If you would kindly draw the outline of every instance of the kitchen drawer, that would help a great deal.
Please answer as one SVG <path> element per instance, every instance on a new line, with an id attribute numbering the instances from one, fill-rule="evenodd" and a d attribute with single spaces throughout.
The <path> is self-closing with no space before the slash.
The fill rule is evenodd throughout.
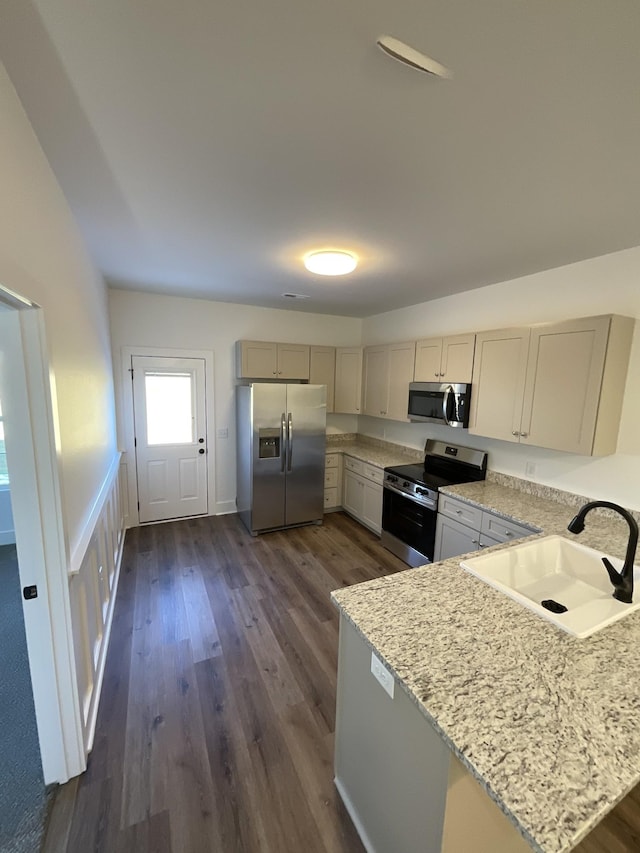
<path id="1" fill-rule="evenodd" d="M 481 522 L 483 513 L 481 509 L 464 502 L 448 496 L 440 494 L 438 504 L 438 512 L 442 515 L 458 521 L 477 530 L 481 530 Z"/>
<path id="2" fill-rule="evenodd" d="M 327 453 L 325 457 L 325 469 L 334 468 L 339 468 L 339 453 Z"/>
<path id="3" fill-rule="evenodd" d="M 325 489 L 335 487 L 337 487 L 338 481 L 338 468 L 330 468 L 325 470 Z"/>
<path id="4" fill-rule="evenodd" d="M 326 488 L 324 494 L 324 508 L 327 509 L 336 507 L 338 506 L 337 487 L 331 488 Z"/>
<path id="5" fill-rule="evenodd" d="M 355 473 L 362 474 L 363 468 L 364 463 L 362 461 L 349 456 L 344 456 L 344 465 L 345 469 L 351 471 Z"/>
<path id="6" fill-rule="evenodd" d="M 539 531 L 534 529 L 500 517 L 488 512 L 483 512 L 482 517 L 481 532 L 495 539 L 499 542 L 504 542 L 514 540 L 531 535 Z"/>
<path id="7" fill-rule="evenodd" d="M 383 483 L 384 475 L 383 469 L 366 463 L 362 463 L 362 475 L 376 483 L 381 484 Z"/>

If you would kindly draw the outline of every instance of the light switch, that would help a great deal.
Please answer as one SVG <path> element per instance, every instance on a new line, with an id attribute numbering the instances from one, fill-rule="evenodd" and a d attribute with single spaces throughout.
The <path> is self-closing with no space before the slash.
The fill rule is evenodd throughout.
<path id="1" fill-rule="evenodd" d="M 216 430 L 216 437 L 219 439 L 227 439 L 228 437 L 228 428 L 221 428 Z"/>

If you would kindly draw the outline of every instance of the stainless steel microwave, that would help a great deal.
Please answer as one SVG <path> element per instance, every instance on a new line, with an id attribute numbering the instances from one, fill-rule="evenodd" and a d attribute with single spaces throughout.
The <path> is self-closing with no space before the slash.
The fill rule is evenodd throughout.
<path id="1" fill-rule="evenodd" d="M 468 427 L 471 385 L 446 383 L 414 382 L 409 385 L 408 417 L 409 421 L 439 423 L 445 425 L 464 428 Z"/>

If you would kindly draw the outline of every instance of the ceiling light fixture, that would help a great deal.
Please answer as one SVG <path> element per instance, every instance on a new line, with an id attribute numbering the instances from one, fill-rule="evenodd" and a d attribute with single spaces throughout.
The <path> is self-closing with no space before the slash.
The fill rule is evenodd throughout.
<path id="1" fill-rule="evenodd" d="M 358 261 L 357 257 L 352 253 L 340 250 L 320 250 L 307 253 L 304 257 L 303 262 L 307 270 L 318 275 L 335 276 L 345 275 L 351 272 L 356 268 Z"/>
<path id="2" fill-rule="evenodd" d="M 436 61 L 399 40 L 393 37 L 386 35 L 382 35 L 377 40 L 377 44 L 385 53 L 401 63 L 413 68 L 444 79 L 450 79 L 454 76 L 450 70 Z"/>

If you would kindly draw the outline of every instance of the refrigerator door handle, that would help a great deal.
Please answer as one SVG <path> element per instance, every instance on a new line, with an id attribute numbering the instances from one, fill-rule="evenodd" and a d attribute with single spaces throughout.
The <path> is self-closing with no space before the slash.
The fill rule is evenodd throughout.
<path id="1" fill-rule="evenodd" d="M 290 472 L 292 469 L 293 440 L 293 432 L 292 415 L 290 412 L 288 415 L 287 428 L 287 441 L 288 459 L 288 463 L 287 470 Z"/>
<path id="2" fill-rule="evenodd" d="M 281 473 L 284 473 L 285 469 L 286 441 L 286 415 L 283 411 L 281 415 L 280 430 L 280 447 L 281 469 Z"/>

